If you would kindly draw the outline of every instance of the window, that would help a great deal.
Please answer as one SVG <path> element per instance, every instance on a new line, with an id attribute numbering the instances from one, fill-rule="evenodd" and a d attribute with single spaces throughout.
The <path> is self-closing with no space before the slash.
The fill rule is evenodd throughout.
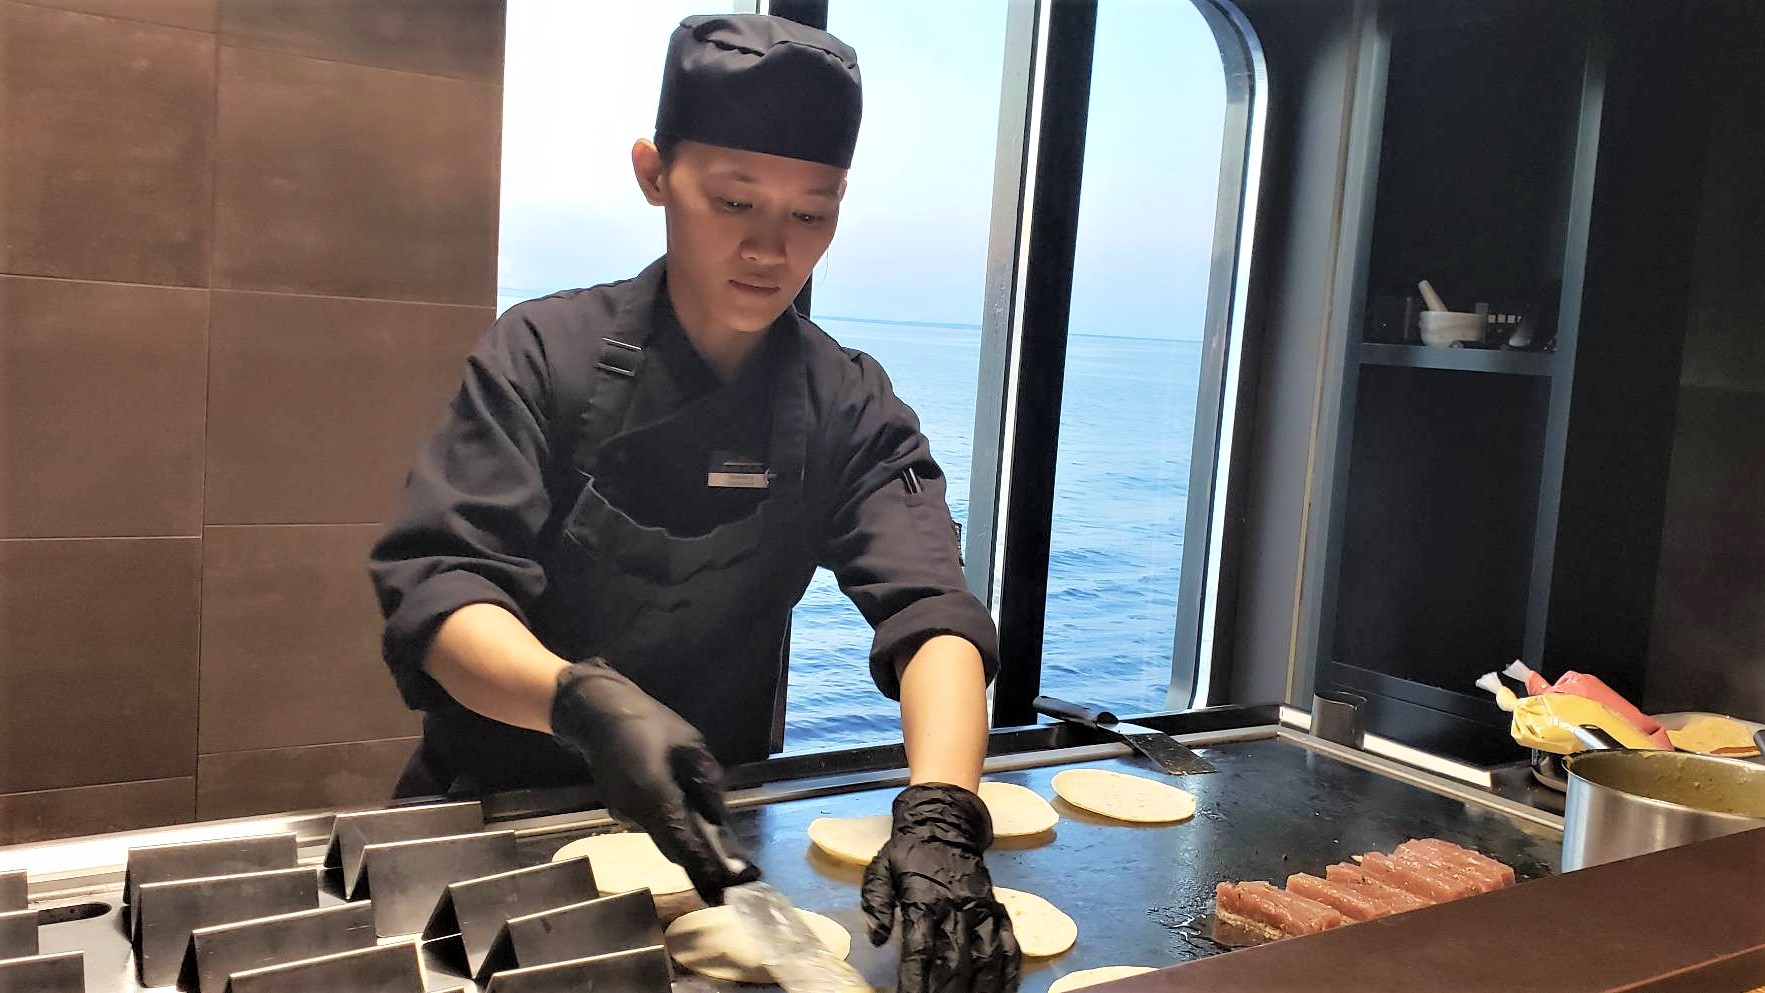
<path id="1" fill-rule="evenodd" d="M 1171 671 L 1210 278 L 1227 98 L 1221 53 L 1211 29 L 1190 0 L 1099 4 L 1087 128 L 1060 429 L 1042 668 L 1042 692 L 1129 712 L 1163 709 Z"/>
<path id="2" fill-rule="evenodd" d="M 937 32 L 927 34 L 922 18 L 904 16 L 898 6 L 861 0 L 834 0 L 829 9 L 829 30 L 856 49 L 864 82 L 864 117 L 837 236 L 811 287 L 813 319 L 843 344 L 872 354 L 887 370 L 899 395 L 914 408 L 947 478 L 952 512 L 958 523 L 965 520 L 980 345 L 980 327 L 1006 18 L 1004 0 L 953 3 L 939 9 Z M 819 571 L 794 616 L 785 736 L 787 751 L 817 750 L 899 739 L 898 707 L 875 690 L 866 663 L 872 631 L 826 571 Z"/>

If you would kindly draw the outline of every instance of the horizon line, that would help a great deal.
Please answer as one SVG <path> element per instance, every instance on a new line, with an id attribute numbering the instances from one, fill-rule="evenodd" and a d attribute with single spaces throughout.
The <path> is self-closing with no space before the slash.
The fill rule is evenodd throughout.
<path id="1" fill-rule="evenodd" d="M 811 314 L 810 319 L 874 325 L 931 328 L 944 328 L 976 331 L 985 330 L 982 324 L 957 322 L 896 319 L 826 314 Z M 1068 331 L 1069 337 L 1104 338 L 1144 341 L 1178 341 L 1199 343 L 1202 338 L 1119 334 L 1099 331 Z M 561 290 L 543 292 L 524 288 L 498 286 L 497 298 L 527 295 L 523 299 L 534 299 L 555 293 Z M 515 290 L 515 293 L 504 293 L 503 290 Z"/>

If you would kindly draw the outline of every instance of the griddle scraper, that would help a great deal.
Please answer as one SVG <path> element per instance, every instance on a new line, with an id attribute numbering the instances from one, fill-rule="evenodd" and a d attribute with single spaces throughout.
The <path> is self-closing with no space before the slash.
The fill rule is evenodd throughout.
<path id="1" fill-rule="evenodd" d="M 1047 716 L 1082 725 L 1124 742 L 1159 766 L 1165 772 L 1174 775 L 1189 775 L 1217 772 L 1210 763 L 1169 735 L 1154 729 L 1141 728 L 1133 734 L 1118 730 L 1119 719 L 1109 711 L 1076 704 L 1053 697 L 1039 696 L 1031 703 L 1034 710 Z M 1124 725 L 1133 728 L 1137 725 Z"/>
<path id="2" fill-rule="evenodd" d="M 861 975 L 847 962 L 826 950 L 783 894 L 765 882 L 756 881 L 727 887 L 723 894 L 725 904 L 731 908 L 761 951 L 761 963 L 787 993 L 841 993 L 870 988 Z M 730 854 L 723 829 L 699 817 L 699 823 L 713 847 L 733 873 L 744 871 L 749 863 Z"/>

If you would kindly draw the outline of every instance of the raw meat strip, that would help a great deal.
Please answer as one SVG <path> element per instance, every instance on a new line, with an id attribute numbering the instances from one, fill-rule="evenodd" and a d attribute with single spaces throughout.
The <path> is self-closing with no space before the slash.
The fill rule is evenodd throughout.
<path id="1" fill-rule="evenodd" d="M 1334 908 L 1351 921 L 1365 921 L 1393 914 L 1395 910 L 1368 891 L 1350 885 L 1321 878 L 1304 873 L 1289 875 L 1287 882 L 1287 891 Z"/>
<path id="2" fill-rule="evenodd" d="M 1436 902 L 1455 899 L 1475 893 L 1475 888 L 1453 879 L 1442 878 L 1437 874 L 1419 870 L 1415 867 L 1397 862 L 1378 852 L 1365 854 L 1362 864 L 1367 874 L 1389 884 Z"/>
<path id="3" fill-rule="evenodd" d="M 1217 911 L 1229 919 L 1235 918 L 1267 932 L 1288 935 L 1305 935 L 1340 926 L 1345 923 L 1343 916 L 1331 907 L 1279 889 L 1267 882 L 1253 881 L 1235 884 L 1222 882 L 1216 886 Z"/>
<path id="4" fill-rule="evenodd" d="M 1439 839 L 1408 840 L 1397 848 L 1400 853 L 1409 850 L 1423 851 L 1455 862 L 1477 867 L 1485 874 L 1493 876 L 1502 887 L 1515 885 L 1515 873 L 1512 867 L 1479 852 Z"/>
<path id="5" fill-rule="evenodd" d="M 1434 901 L 1386 883 L 1367 874 L 1361 866 L 1350 863 L 1341 863 L 1327 867 L 1326 874 L 1328 880 L 1362 889 L 1392 908 L 1393 914 L 1432 905 Z"/>
<path id="6" fill-rule="evenodd" d="M 1433 847 L 1407 841 L 1392 854 L 1393 860 L 1413 862 L 1435 867 L 1448 876 L 1455 875 L 1469 880 L 1481 892 L 1493 891 L 1504 886 L 1501 875 L 1478 864 L 1460 858 L 1448 852 Z"/>
<path id="7" fill-rule="evenodd" d="M 1413 853 L 1398 852 L 1389 856 L 1392 862 L 1411 868 L 1416 871 L 1456 885 L 1460 896 L 1468 896 L 1500 888 L 1494 878 L 1485 879 L 1472 870 L 1436 858 Z"/>

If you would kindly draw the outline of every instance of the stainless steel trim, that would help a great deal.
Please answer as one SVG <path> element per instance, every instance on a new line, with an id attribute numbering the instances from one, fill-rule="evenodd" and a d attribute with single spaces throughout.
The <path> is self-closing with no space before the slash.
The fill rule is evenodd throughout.
<path id="1" fill-rule="evenodd" d="M 1297 745 L 1410 785 L 1508 815 L 1559 833 L 1563 830 L 1564 822 L 1562 817 L 1498 796 L 1458 779 L 1431 773 L 1407 764 L 1329 742 L 1306 733 L 1282 727 L 1278 736 Z M 1477 767 L 1463 766 L 1469 770 Z"/>
<path id="2" fill-rule="evenodd" d="M 1430 753 L 1378 735 L 1366 734 L 1363 738 L 1362 749 L 1367 753 L 1389 759 L 1478 787 L 1488 788 L 1495 784 L 1491 770 Z M 1289 706 L 1281 706 L 1280 721 L 1283 726 L 1305 733 L 1307 738 L 1319 741 L 1309 734 L 1312 724 L 1311 713 Z"/>

